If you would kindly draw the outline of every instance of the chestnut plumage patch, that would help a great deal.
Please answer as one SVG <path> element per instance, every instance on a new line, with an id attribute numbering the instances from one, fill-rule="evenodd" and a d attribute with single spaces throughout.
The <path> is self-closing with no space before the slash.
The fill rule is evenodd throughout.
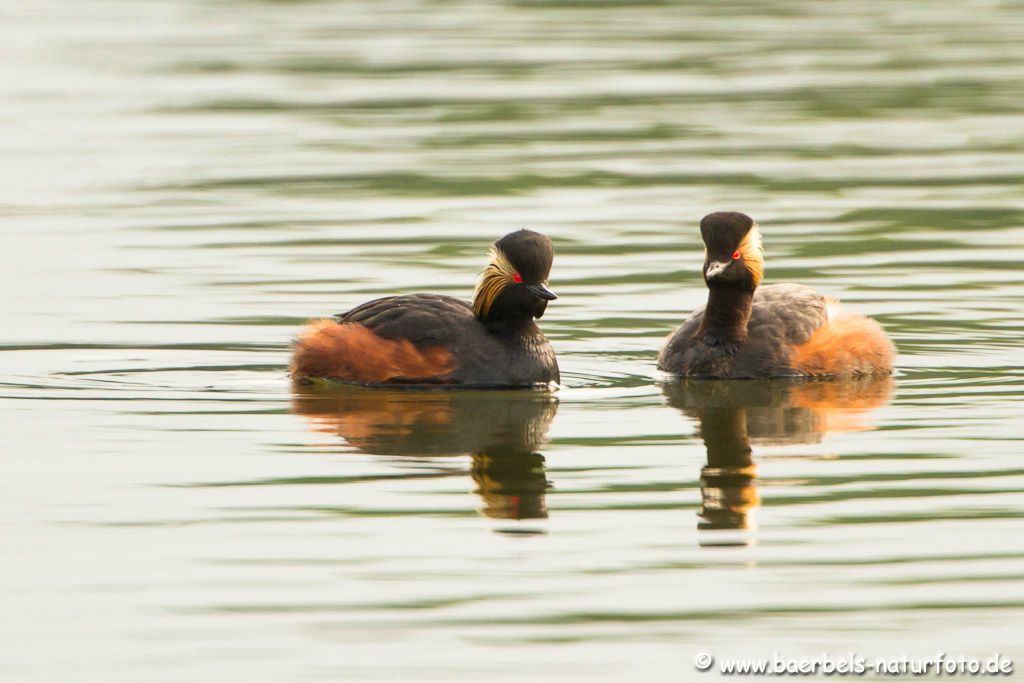
<path id="1" fill-rule="evenodd" d="M 892 344 L 877 322 L 858 314 L 840 313 L 836 318 L 830 319 L 813 333 L 807 341 L 791 350 L 790 363 L 793 368 L 809 375 L 855 375 L 888 374 L 892 370 L 894 351 Z"/>
<path id="2" fill-rule="evenodd" d="M 456 365 L 454 359 L 447 349 L 435 346 L 418 347 L 406 339 L 387 339 L 380 337 L 362 325 L 354 323 L 341 323 L 331 320 L 314 320 L 294 344 L 295 349 L 290 370 L 294 377 L 315 377 L 362 384 L 405 383 L 444 383 Z"/>

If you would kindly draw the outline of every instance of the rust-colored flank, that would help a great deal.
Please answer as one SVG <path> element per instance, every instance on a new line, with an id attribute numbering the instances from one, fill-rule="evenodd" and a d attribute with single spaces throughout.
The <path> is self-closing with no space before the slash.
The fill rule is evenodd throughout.
<path id="1" fill-rule="evenodd" d="M 454 358 L 448 350 L 440 347 L 418 347 L 406 339 L 384 339 L 362 325 L 353 323 L 338 323 L 332 319 L 313 320 L 296 342 L 290 370 L 294 377 L 315 377 L 362 384 L 407 383 L 445 383 L 455 365 Z"/>
<path id="2" fill-rule="evenodd" d="M 840 313 L 815 331 L 806 342 L 791 349 L 790 363 L 795 369 L 810 375 L 852 375 L 889 374 L 892 369 L 894 353 L 893 346 L 878 323 L 861 315 L 849 313 Z"/>

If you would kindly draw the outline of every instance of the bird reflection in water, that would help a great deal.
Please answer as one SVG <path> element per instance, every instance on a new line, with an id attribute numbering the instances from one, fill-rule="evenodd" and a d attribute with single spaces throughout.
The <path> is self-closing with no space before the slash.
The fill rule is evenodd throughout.
<path id="1" fill-rule="evenodd" d="M 893 386 L 890 376 L 828 381 L 816 380 L 790 381 L 768 380 L 687 380 L 662 385 L 669 403 L 699 422 L 699 432 L 705 443 L 707 463 L 701 470 L 701 504 L 698 529 L 705 531 L 755 530 L 754 513 L 760 505 L 757 482 L 757 466 L 753 458 L 753 446 L 819 443 L 826 433 L 869 429 L 868 414 L 887 403 Z M 700 545 L 748 545 L 753 542 L 749 536 L 702 534 Z"/>
<path id="2" fill-rule="evenodd" d="M 546 440 L 546 434 L 557 411 L 557 400 L 550 393 L 539 391 L 513 391 L 431 390 L 366 388 L 323 382 L 310 385 L 295 385 L 293 397 L 293 411 L 307 417 L 316 431 L 337 434 L 350 445 L 367 454 L 394 456 L 429 457 L 471 455 L 470 474 L 475 484 L 475 491 L 483 501 L 481 512 L 490 518 L 508 520 L 542 519 L 547 517 L 545 494 L 550 485 L 545 473 L 544 458 L 537 450 Z M 525 529 L 505 529 L 510 532 L 525 533 Z"/>

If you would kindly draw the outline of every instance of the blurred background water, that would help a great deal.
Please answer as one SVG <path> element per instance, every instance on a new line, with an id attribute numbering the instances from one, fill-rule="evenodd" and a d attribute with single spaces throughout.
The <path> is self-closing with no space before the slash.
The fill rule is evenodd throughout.
<path id="1" fill-rule="evenodd" d="M 1024 228 L 1024 3 L 1007 1 L 805 2 L 302 2 L 6 0 L 0 7 L 0 222 L 4 295 L 0 353 L 3 620 L 0 675 L 9 680 L 690 680 L 694 654 L 810 653 L 1024 655 L 1021 422 Z M 285 374 L 289 341 L 303 322 L 391 292 L 431 291 L 469 297 L 490 241 L 518 226 L 545 231 L 557 244 L 552 286 L 561 296 L 541 322 L 560 355 L 564 385 L 554 396 L 293 391 Z M 803 281 L 882 321 L 901 351 L 894 382 L 847 385 L 659 384 L 654 357 L 665 335 L 703 298 L 698 218 L 719 208 L 747 211 L 764 226 L 769 281 Z"/>

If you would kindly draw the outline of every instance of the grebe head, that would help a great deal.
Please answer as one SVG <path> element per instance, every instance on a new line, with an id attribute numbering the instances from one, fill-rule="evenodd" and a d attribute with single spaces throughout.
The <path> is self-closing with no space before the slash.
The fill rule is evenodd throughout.
<path id="1" fill-rule="evenodd" d="M 481 274 L 474 296 L 473 306 L 476 317 L 483 322 L 541 318 L 546 310 L 547 302 L 558 297 L 546 287 L 553 260 L 553 249 L 550 239 L 540 233 L 523 229 L 508 234 L 495 242 L 490 251 L 490 261 Z"/>
<path id="2" fill-rule="evenodd" d="M 709 287 L 722 286 L 737 287 L 753 291 L 759 284 L 763 275 L 764 264 L 759 226 L 747 215 L 736 212 L 717 212 L 709 214 L 702 219 L 700 227 L 705 247 L 704 279 Z"/>

